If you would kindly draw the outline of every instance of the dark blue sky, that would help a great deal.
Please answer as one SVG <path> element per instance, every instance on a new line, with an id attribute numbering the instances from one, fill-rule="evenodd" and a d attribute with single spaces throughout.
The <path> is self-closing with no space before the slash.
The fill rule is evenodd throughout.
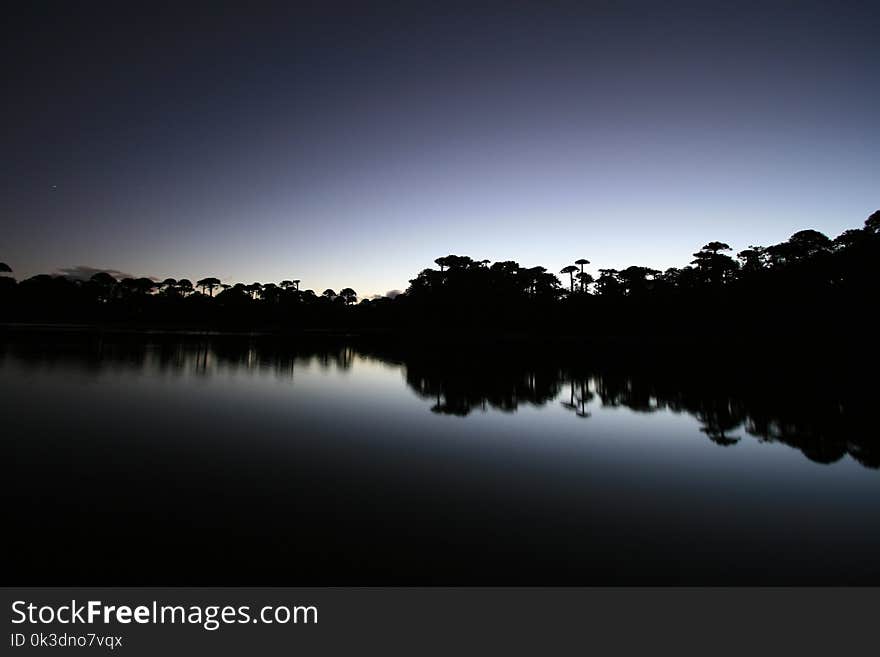
<path id="1" fill-rule="evenodd" d="M 700 245 L 715 238 L 739 247 L 777 242 L 803 227 L 836 235 L 880 207 L 880 13 L 868 3 L 809 3 L 511 2 L 477 8 L 445 2 L 346 6 L 328 3 L 250 10 L 147 8 L 26 4 L 26 14 L 11 15 L 4 29 L 3 235 L 1 256 L 20 277 L 80 265 L 162 277 L 219 277 L 231 283 L 298 278 L 315 290 L 349 285 L 365 295 L 402 287 L 437 256 L 453 253 L 559 268 L 582 256 L 598 267 L 683 265 Z"/>

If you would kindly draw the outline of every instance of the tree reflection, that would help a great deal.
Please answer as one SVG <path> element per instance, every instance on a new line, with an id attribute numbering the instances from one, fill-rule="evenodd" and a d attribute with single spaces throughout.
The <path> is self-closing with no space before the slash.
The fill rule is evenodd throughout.
<path id="1" fill-rule="evenodd" d="M 297 369 L 305 367 L 348 371 L 358 359 L 372 359 L 402 369 L 406 383 L 434 414 L 463 417 L 492 410 L 512 414 L 522 407 L 560 407 L 577 418 L 590 418 L 598 408 L 625 408 L 638 413 L 672 412 L 689 414 L 700 423 L 699 431 L 715 444 L 728 448 L 739 444 L 747 434 L 762 442 L 784 444 L 801 451 L 811 461 L 829 465 L 848 455 L 866 467 L 880 468 L 880 441 L 876 436 L 873 398 L 868 388 L 831 371 L 791 371 L 780 367 L 774 375 L 759 376 L 726 374 L 686 360 L 652 366 L 587 355 L 573 355 L 562 349 L 423 347 L 341 343 L 333 340 L 310 340 L 293 347 L 285 340 L 226 336 L 124 337 L 79 336 L 46 340 L 0 342 L 0 359 L 10 356 L 32 368 L 53 369 L 76 366 L 96 372 L 128 369 L 171 376 L 209 376 L 227 371 L 265 373 L 292 380 Z"/>
<path id="2" fill-rule="evenodd" d="M 568 399 L 560 402 L 562 407 L 569 411 L 573 411 L 577 417 L 586 418 L 590 417 L 591 413 L 586 410 L 586 407 L 595 397 L 594 393 L 589 389 L 590 382 L 586 380 L 581 380 L 577 382 L 572 378 L 569 382 L 569 394 Z"/>
<path id="3" fill-rule="evenodd" d="M 540 408 L 557 399 L 561 407 L 580 418 L 589 418 L 596 408 L 625 408 L 638 413 L 672 412 L 689 414 L 700 423 L 699 431 L 716 445 L 731 448 L 747 434 L 763 442 L 784 444 L 794 448 L 816 463 L 831 464 L 847 454 L 866 467 L 880 468 L 880 447 L 872 429 L 875 422 L 869 397 L 857 382 L 850 386 L 827 372 L 782 370 L 777 377 L 736 376 L 706 369 L 702 363 L 676 362 L 675 366 L 645 367 L 606 360 L 590 365 L 590 358 L 577 358 L 556 351 L 536 353 L 500 351 L 495 353 L 472 349 L 425 352 L 411 349 L 394 358 L 405 366 L 407 384 L 421 397 L 432 401 L 431 412 L 459 416 L 492 410 L 512 413 L 522 405 Z"/>

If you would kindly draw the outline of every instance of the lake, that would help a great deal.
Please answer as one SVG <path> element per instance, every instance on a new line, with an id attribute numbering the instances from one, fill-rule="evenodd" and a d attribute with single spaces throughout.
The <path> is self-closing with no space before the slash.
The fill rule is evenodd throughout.
<path id="1" fill-rule="evenodd" d="M 50 333 L 24 338 L 8 337 L 0 348 L 6 584 L 298 585 L 481 584 L 880 584 L 880 446 L 873 417 L 877 396 L 843 370 L 773 368 L 744 358 L 620 357 L 609 350 L 508 346 L 390 345 L 360 341 L 199 336 L 90 335 Z"/>

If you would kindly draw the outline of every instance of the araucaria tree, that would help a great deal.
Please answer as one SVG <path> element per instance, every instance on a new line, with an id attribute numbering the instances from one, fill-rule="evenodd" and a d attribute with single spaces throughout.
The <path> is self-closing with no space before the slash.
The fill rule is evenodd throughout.
<path id="1" fill-rule="evenodd" d="M 197 281 L 196 286 L 202 288 L 203 294 L 207 289 L 210 296 L 213 297 L 214 289 L 220 286 L 221 282 L 219 279 L 213 277 L 209 277 Z"/>
<path id="2" fill-rule="evenodd" d="M 578 271 L 578 266 L 570 265 L 563 268 L 559 273 L 565 274 L 569 274 L 570 278 L 570 292 L 574 292 L 574 273 Z"/>

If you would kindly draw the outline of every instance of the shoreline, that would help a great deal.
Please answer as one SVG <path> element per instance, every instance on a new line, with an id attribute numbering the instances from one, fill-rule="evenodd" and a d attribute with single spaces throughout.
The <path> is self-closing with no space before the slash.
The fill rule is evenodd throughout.
<path id="1" fill-rule="evenodd" d="M 620 335 L 543 333 L 522 331 L 458 330 L 347 329 L 331 328 L 241 330 L 222 328 L 40 322 L 22 323 L 0 323 L 0 344 L 32 339 L 82 339 L 105 338 L 125 340 L 149 339 L 262 341 L 275 344 L 346 343 L 367 348 L 389 347 L 403 351 L 447 351 L 451 349 L 484 354 L 520 350 L 524 353 L 563 352 L 571 356 L 588 356 L 603 360 L 671 362 L 684 361 L 691 363 L 705 358 L 707 366 L 724 370 L 747 363 L 755 369 L 756 376 L 795 366 L 799 369 L 817 367 L 821 369 L 854 368 L 861 371 L 880 360 L 880 351 L 857 341 L 842 342 L 838 336 L 809 332 L 790 335 L 769 332 L 760 336 L 752 334 L 636 334 Z"/>

